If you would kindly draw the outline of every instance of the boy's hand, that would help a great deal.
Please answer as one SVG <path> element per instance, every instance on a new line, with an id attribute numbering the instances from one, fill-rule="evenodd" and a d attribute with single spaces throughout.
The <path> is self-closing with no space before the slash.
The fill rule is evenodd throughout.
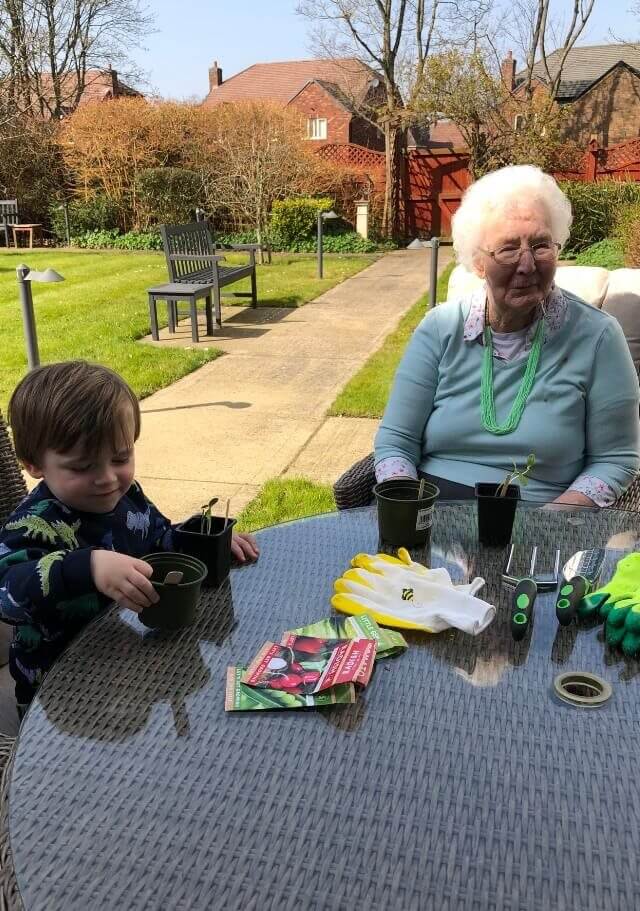
<path id="1" fill-rule="evenodd" d="M 98 549 L 91 552 L 91 571 L 94 584 L 99 591 L 122 606 L 138 612 L 158 601 L 159 597 L 149 580 L 153 571 L 151 566 L 142 560 L 112 551 Z"/>
<path id="2" fill-rule="evenodd" d="M 232 555 L 239 563 L 252 562 L 258 559 L 259 553 L 259 549 L 256 540 L 252 535 L 245 533 L 234 533 L 232 533 L 231 545 Z"/>

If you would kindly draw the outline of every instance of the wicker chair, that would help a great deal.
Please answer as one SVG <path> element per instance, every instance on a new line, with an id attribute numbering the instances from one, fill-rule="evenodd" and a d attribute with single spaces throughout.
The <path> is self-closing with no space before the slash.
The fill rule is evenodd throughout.
<path id="1" fill-rule="evenodd" d="M 342 475 L 335 483 L 333 488 L 335 500 L 338 510 L 368 506 L 373 501 L 373 488 L 375 484 L 374 457 L 372 453 L 357 462 Z M 634 480 L 630 486 L 615 504 L 615 508 L 629 511 L 640 512 L 640 476 Z"/>
<path id="2" fill-rule="evenodd" d="M 7 816 L 8 809 L 7 796 L 9 762 L 16 739 L 0 731 L 0 909 L 10 911 L 22 907 L 15 878 L 8 839 Z M 0 527 L 6 519 L 28 492 L 16 457 L 6 424 L 0 411 Z"/>
<path id="3" fill-rule="evenodd" d="M 0 411 L 0 527 L 27 493 L 27 489 L 13 447 L 6 424 Z"/>

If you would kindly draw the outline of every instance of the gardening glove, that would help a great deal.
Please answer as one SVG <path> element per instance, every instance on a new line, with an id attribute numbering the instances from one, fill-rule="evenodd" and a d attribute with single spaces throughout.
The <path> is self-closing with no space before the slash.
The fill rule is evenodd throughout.
<path id="1" fill-rule="evenodd" d="M 484 580 L 479 579 L 468 585 L 456 586 L 430 581 L 429 578 L 410 569 L 402 570 L 398 568 L 389 576 L 357 567 L 346 571 L 334 584 L 335 594 L 332 598 L 332 604 L 336 610 L 349 614 L 369 613 L 379 623 L 386 626 L 437 632 L 453 626 L 472 635 L 476 635 L 484 630 L 495 617 L 495 607 L 473 596 L 469 590 L 476 590 L 484 584 Z"/>
<path id="2" fill-rule="evenodd" d="M 626 657 L 633 657 L 640 654 L 640 587 L 630 597 L 616 600 L 609 609 L 606 617 L 605 636 L 607 643 L 611 646 L 620 648 Z"/>
<path id="3" fill-rule="evenodd" d="M 397 557 L 382 553 L 372 555 L 365 553 L 359 553 L 351 561 L 351 567 L 359 568 L 391 578 L 399 572 L 409 571 L 435 582 L 442 584 L 452 584 L 449 574 L 446 569 L 430 569 L 417 562 L 412 561 L 407 549 L 400 547 L 397 552 Z"/>
<path id="4" fill-rule="evenodd" d="M 411 571 L 428 581 L 452 587 L 453 583 L 449 573 L 444 567 L 430 569 L 419 563 L 413 562 L 406 548 L 399 548 L 396 557 L 381 553 L 374 555 L 363 553 L 358 554 L 350 561 L 353 567 L 360 568 L 371 571 L 392 579 L 398 576 L 398 572 Z M 484 579 L 476 578 L 471 583 L 456 586 L 459 591 L 464 591 L 473 595 L 484 585 Z"/>
<path id="5" fill-rule="evenodd" d="M 640 587 L 640 553 L 631 553 L 620 560 L 617 565 L 616 570 L 612 578 L 607 584 L 585 596 L 581 601 L 578 607 L 578 616 L 584 619 L 597 619 L 604 620 L 617 602 L 631 598 Z"/>

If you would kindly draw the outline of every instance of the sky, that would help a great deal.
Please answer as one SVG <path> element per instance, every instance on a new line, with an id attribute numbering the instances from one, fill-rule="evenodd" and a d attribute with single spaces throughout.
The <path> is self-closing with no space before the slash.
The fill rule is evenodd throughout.
<path id="1" fill-rule="evenodd" d="M 309 22 L 295 13 L 296 0 L 181 0 L 147 0 L 147 6 L 155 18 L 156 32 L 148 36 L 145 49 L 131 53 L 137 64 L 146 74 L 152 89 L 165 98 L 184 99 L 202 99 L 208 91 L 208 68 L 216 59 L 225 79 L 254 63 L 287 60 L 305 59 L 315 56 L 309 32 Z M 597 0 L 586 34 L 580 39 L 580 44 L 610 43 L 613 33 L 618 40 L 640 40 L 640 17 L 628 12 L 633 0 Z M 569 0 L 556 0 L 558 7 L 569 8 Z"/>

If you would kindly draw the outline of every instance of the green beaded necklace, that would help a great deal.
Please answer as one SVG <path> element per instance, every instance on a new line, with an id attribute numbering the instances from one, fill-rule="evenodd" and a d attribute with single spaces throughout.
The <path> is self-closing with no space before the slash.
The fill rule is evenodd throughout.
<path id="1" fill-rule="evenodd" d="M 484 429 L 495 435 L 504 435 L 513 432 L 519 424 L 535 379 L 541 353 L 543 333 L 543 318 L 539 319 L 528 358 L 524 375 L 509 414 L 503 424 L 497 424 L 493 387 L 493 356 L 492 335 L 488 317 L 488 309 L 485 303 L 485 325 L 483 333 L 484 347 L 481 383 L 481 418 Z"/>

